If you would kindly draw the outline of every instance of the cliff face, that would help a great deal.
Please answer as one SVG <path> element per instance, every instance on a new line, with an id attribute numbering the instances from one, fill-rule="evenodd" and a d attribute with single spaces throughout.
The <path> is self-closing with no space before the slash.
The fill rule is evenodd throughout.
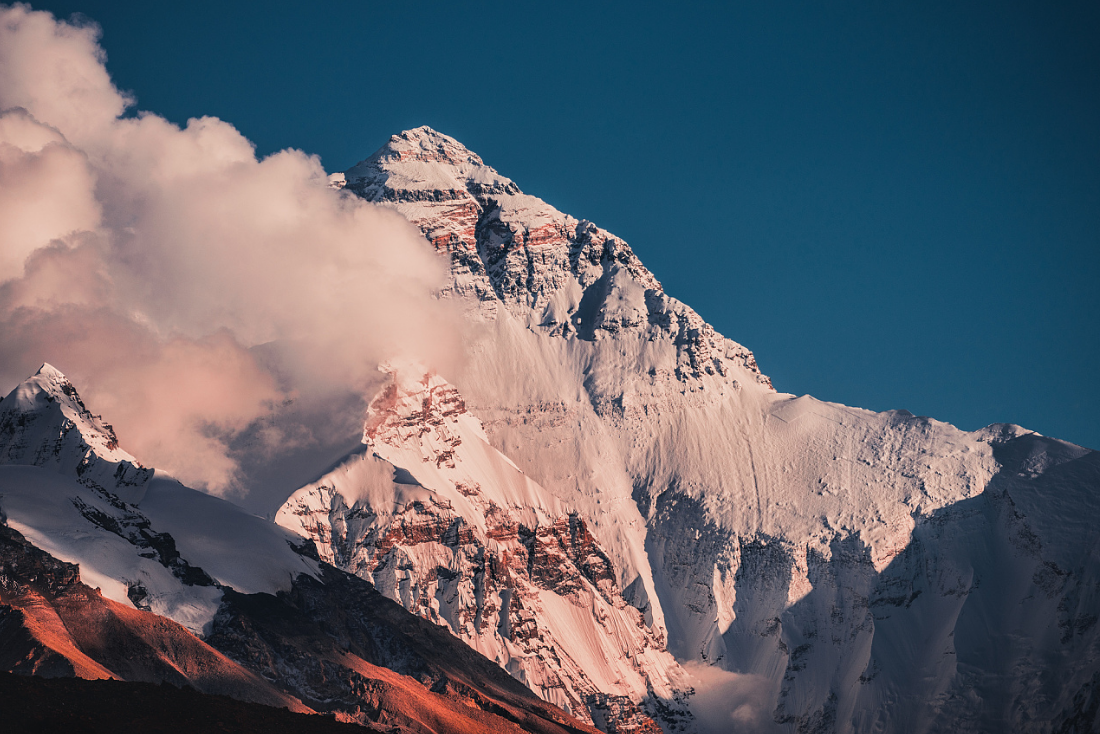
<path id="1" fill-rule="evenodd" d="M 442 294 L 481 326 L 462 372 L 448 377 L 462 394 L 463 410 L 481 419 L 488 442 L 582 522 L 599 548 L 624 600 L 640 612 L 649 631 L 682 661 L 709 665 L 761 681 L 752 707 L 755 726 L 788 731 L 1053 730 L 1057 722 L 1095 717 L 1092 676 L 1098 673 L 1092 620 L 1099 612 L 1090 585 L 1097 566 L 1098 525 L 1080 524 L 1073 535 L 1054 530 L 1067 514 L 1090 518 L 1100 485 L 1092 470 L 1096 454 L 1007 425 L 970 433 L 899 410 L 880 414 L 775 392 L 748 350 L 720 335 L 689 308 L 667 295 L 624 242 L 588 222 L 578 221 L 531 197 L 451 138 L 422 127 L 395 136 L 376 154 L 343 174 L 347 191 L 400 211 L 451 261 L 452 283 Z M 1070 484 L 1076 489 L 1057 501 L 1022 501 Z M 1024 444 L 1035 458 L 1019 471 L 1014 458 Z M 464 505 L 452 504 L 451 511 L 476 526 Z M 415 474 L 412 457 L 391 463 Z M 1046 687 L 1054 677 L 1067 682 L 1060 693 Z M 369 453 L 385 454 L 368 434 Z M 1024 612 L 993 612 L 1000 604 Z M 1007 655 L 1007 646 L 1031 651 Z M 524 499 L 525 512 L 541 506 Z"/>

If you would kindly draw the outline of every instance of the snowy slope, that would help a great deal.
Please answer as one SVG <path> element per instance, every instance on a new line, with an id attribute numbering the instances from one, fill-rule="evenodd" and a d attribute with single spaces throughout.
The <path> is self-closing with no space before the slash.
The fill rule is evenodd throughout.
<path id="1" fill-rule="evenodd" d="M 379 152 L 343 174 L 347 191 L 400 211 L 450 260 L 453 278 L 444 295 L 482 326 L 463 373 L 448 376 L 483 423 L 490 443 L 583 520 L 607 556 L 620 589 L 677 657 L 737 673 L 760 683 L 749 713 L 756 727 L 789 731 L 1049 730 L 1076 710 L 1095 725 L 1099 664 L 1090 621 L 1100 616 L 1090 585 L 1096 570 L 1097 524 L 1077 523 L 1078 533 L 1042 533 L 1067 512 L 1089 517 L 1100 487 L 1092 469 L 1096 454 L 1006 426 L 966 434 L 947 424 L 899 411 L 880 414 L 775 392 L 746 349 L 718 334 L 690 309 L 669 296 L 620 239 L 525 194 L 456 141 L 425 127 L 395 135 Z M 1033 463 L 1034 477 L 1017 484 L 1006 456 L 1028 441 L 1044 456 L 1071 459 Z M 1071 464 L 1068 508 L 1024 501 Z M 1007 639 L 1031 651 L 1015 659 L 1002 653 Z M 999 604 L 1026 608 L 1022 615 L 991 612 Z M 1053 680 L 1067 680 L 1067 691 L 1054 696 L 1048 688 Z M 1019 535 L 1039 540 L 1021 550 Z M 1067 638 L 1057 625 L 1080 631 Z M 899 600 L 904 612 L 885 614 Z"/>

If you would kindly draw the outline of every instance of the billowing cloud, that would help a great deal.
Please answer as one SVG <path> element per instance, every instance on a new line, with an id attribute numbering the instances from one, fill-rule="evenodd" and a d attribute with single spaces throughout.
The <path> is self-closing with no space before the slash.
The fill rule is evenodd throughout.
<path id="1" fill-rule="evenodd" d="M 73 232 L 95 228 L 99 223 L 101 211 L 93 192 L 95 178 L 82 153 L 68 144 L 60 133 L 35 121 L 24 109 L 14 109 L 0 116 L 0 280 L 21 275 L 24 260 L 35 250 Z"/>
<path id="2" fill-rule="evenodd" d="M 457 323 L 432 295 L 445 278 L 444 266 L 414 227 L 392 212 L 331 189 L 319 158 L 291 149 L 257 160 L 252 144 L 231 125 L 213 117 L 192 118 L 183 129 L 152 113 L 125 114 L 132 102 L 111 84 L 96 27 L 74 25 L 18 5 L 0 9 L 0 340 L 0 384 L 10 387 L 47 360 L 70 375 L 92 406 L 114 423 L 124 445 L 144 462 L 176 473 L 181 479 L 219 493 L 234 488 L 238 464 L 226 448 L 245 429 L 268 420 L 274 407 L 304 396 L 363 392 L 376 378 L 378 362 L 410 353 L 444 370 L 457 351 Z M 252 433 L 308 439 L 308 428 Z"/>
<path id="3" fill-rule="evenodd" d="M 691 709 L 696 718 L 696 723 L 701 734 L 726 734 L 733 732 L 744 734 L 777 734 L 781 729 L 772 718 L 778 691 L 778 683 L 761 676 L 731 672 L 699 662 L 687 662 L 684 667 L 692 678 L 695 693 L 690 700 Z"/>

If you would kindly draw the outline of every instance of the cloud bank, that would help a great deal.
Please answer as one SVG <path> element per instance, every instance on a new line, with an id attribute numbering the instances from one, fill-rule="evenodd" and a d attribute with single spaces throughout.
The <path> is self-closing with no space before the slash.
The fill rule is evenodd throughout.
<path id="1" fill-rule="evenodd" d="M 93 408 L 114 423 L 123 445 L 144 463 L 170 471 L 186 482 L 222 494 L 235 488 L 239 465 L 227 446 L 247 429 L 276 443 L 288 433 L 255 430 L 279 405 L 311 395 L 363 392 L 373 383 L 379 361 L 411 354 L 444 371 L 458 352 L 459 323 L 433 296 L 447 273 L 418 230 L 394 213 L 329 188 L 319 158 L 291 149 L 257 160 L 252 144 L 230 124 L 211 116 L 192 119 L 182 128 L 150 112 L 132 112 L 134 102 L 111 83 L 96 27 L 57 21 L 52 15 L 19 5 L 0 8 L 0 386 L 6 391 L 47 361 L 68 374 Z"/>

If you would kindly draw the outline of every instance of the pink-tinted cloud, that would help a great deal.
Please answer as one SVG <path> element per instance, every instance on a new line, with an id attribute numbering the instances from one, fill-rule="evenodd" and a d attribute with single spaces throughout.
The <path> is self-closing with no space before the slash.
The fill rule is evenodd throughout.
<path id="1" fill-rule="evenodd" d="M 291 149 L 258 160 L 250 142 L 228 123 L 211 117 L 191 119 L 183 129 L 149 112 L 121 118 L 130 101 L 110 83 L 95 28 L 74 26 L 21 5 L 0 10 L 0 321 L 0 383 L 9 387 L 47 360 L 69 374 L 93 408 L 115 424 L 124 446 L 144 461 L 215 492 L 232 489 L 238 466 L 225 447 L 231 438 L 288 398 L 362 390 L 375 379 L 378 362 L 412 353 L 444 370 L 457 352 L 458 325 L 433 295 L 445 276 L 444 267 L 415 228 L 395 214 L 329 188 L 319 158 Z M 293 434 L 308 441 L 309 427 L 298 426 Z M 255 359 L 259 345 L 265 345 L 263 366 Z"/>

